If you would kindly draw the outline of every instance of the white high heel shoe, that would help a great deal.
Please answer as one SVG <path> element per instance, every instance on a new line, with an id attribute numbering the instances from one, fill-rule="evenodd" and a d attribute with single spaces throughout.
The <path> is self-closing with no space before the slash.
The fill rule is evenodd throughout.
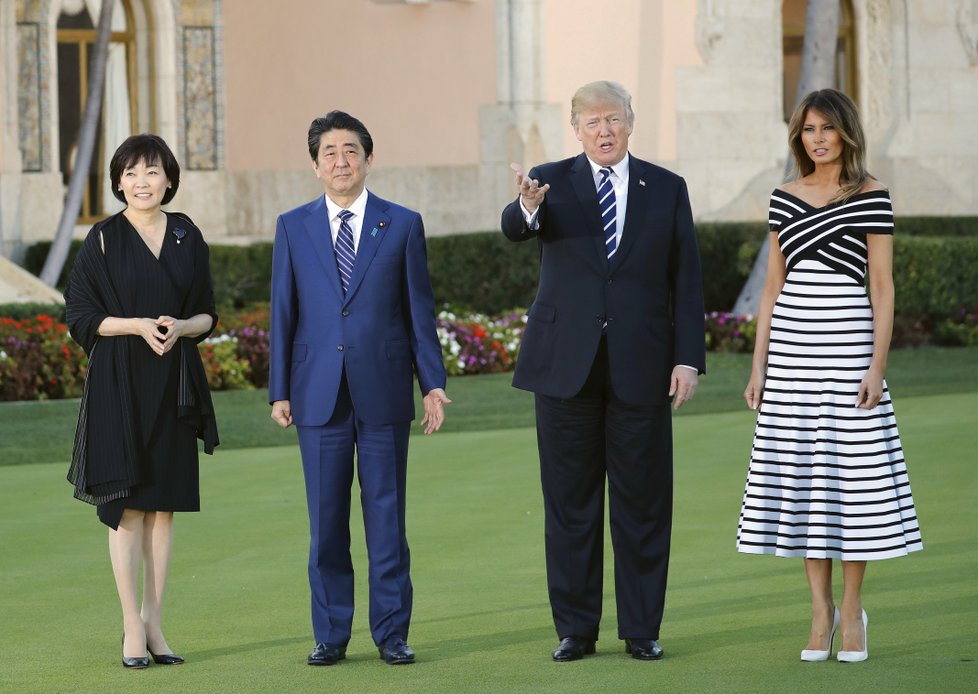
<path id="1" fill-rule="evenodd" d="M 801 651 L 801 661 L 812 662 L 826 661 L 830 656 L 835 635 L 839 625 L 840 613 L 837 607 L 834 612 L 833 623 L 829 638 L 828 650 L 816 650 L 806 649 Z"/>
<path id="2" fill-rule="evenodd" d="M 844 651 L 840 650 L 837 655 L 838 662 L 860 662 L 868 659 L 868 617 L 864 609 L 862 612 L 862 620 L 864 628 L 864 650 L 860 651 Z"/>

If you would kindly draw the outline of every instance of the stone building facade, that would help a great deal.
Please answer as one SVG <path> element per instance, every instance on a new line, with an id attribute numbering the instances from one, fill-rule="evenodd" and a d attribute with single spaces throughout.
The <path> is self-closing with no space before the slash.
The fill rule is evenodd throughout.
<path id="1" fill-rule="evenodd" d="M 598 9 L 588 0 L 114 0 L 113 37 L 101 136 L 78 233 L 119 206 L 107 193 L 107 161 L 118 142 L 131 132 L 156 131 L 172 145 L 182 166 L 181 190 L 171 207 L 188 212 L 215 242 L 270 239 L 277 214 L 322 193 L 306 152 L 305 133 L 311 118 L 337 107 L 364 120 L 376 139 L 370 189 L 422 211 L 430 235 L 495 229 L 502 206 L 516 193 L 509 162 L 530 166 L 581 151 L 568 122 L 570 97 L 577 86 L 597 78 L 618 80 L 632 92 L 637 116 L 631 151 L 685 175 L 698 219 L 764 219 L 769 190 L 780 181 L 786 155 L 785 94 L 792 65 L 790 34 L 805 0 L 609 0 Z M 842 0 L 847 35 L 839 59 L 847 90 L 859 103 L 868 129 L 871 171 L 892 188 L 898 215 L 978 214 L 978 0 Z M 83 96 L 94 21 L 102 0 L 0 0 L 0 236 L 3 254 L 16 259 L 28 244 L 52 237 L 59 218 Z"/>

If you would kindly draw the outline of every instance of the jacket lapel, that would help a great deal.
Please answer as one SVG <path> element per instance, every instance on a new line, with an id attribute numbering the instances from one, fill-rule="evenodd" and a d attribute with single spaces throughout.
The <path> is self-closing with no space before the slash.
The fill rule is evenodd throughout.
<path id="1" fill-rule="evenodd" d="M 353 270 L 345 301 L 349 301 L 356 292 L 378 249 L 389 230 L 391 218 L 387 213 L 388 205 L 368 191 L 368 196 Z"/>
<path id="2" fill-rule="evenodd" d="M 634 157 L 630 157 L 627 207 L 621 242 L 613 260 L 613 266 L 619 266 L 625 261 L 629 253 L 636 243 L 638 235 L 641 234 L 643 218 L 648 213 L 651 193 L 648 187 L 647 175 L 639 165 Z"/>
<path id="3" fill-rule="evenodd" d="M 606 271 L 608 266 L 606 249 L 602 231 L 601 219 L 593 173 L 585 154 L 580 154 L 571 168 L 571 183 L 581 207 L 587 235 L 587 245 L 591 248 L 586 252 L 602 273 Z"/>
<path id="4" fill-rule="evenodd" d="M 309 237 L 311 245 L 314 249 L 323 267 L 326 281 L 342 302 L 343 296 L 332 241 L 331 229 L 324 198 L 322 195 L 307 207 L 308 216 L 305 221 L 305 229 Z"/>

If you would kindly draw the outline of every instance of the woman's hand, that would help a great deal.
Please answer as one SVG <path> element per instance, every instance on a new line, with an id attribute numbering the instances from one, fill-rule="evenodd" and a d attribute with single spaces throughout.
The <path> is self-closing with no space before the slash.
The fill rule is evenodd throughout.
<path id="1" fill-rule="evenodd" d="M 855 405 L 856 407 L 869 410 L 875 408 L 882 398 L 883 392 L 883 374 L 875 369 L 871 368 L 866 374 L 861 381 Z"/>
<path id="2" fill-rule="evenodd" d="M 752 410 L 757 410 L 760 404 L 764 386 L 765 378 L 760 372 L 754 370 L 748 383 L 743 395 L 748 407 Z"/>
<path id="3" fill-rule="evenodd" d="M 165 335 L 162 352 L 158 352 L 162 355 L 171 350 L 177 343 L 180 337 L 186 336 L 188 324 L 187 320 L 176 319 L 169 316 L 161 316 L 154 321 L 156 325 L 164 329 Z"/>
<path id="4" fill-rule="evenodd" d="M 165 343 L 167 336 L 165 330 L 161 330 L 162 325 L 160 324 L 158 319 L 146 318 L 133 318 L 129 319 L 132 334 L 142 337 L 152 350 L 158 355 L 162 356 L 166 352 Z"/>

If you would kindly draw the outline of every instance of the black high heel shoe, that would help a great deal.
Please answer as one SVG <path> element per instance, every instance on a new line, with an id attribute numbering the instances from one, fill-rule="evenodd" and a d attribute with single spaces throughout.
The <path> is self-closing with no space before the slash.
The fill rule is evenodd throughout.
<path id="1" fill-rule="evenodd" d="M 134 669 L 144 669 L 149 667 L 149 656 L 137 657 L 126 657 L 123 650 L 122 657 L 122 664 L 125 668 Z M 125 637 L 123 633 L 122 640 L 123 647 Z"/>
<path id="2" fill-rule="evenodd" d="M 161 665 L 177 665 L 182 664 L 186 661 L 181 657 L 172 653 L 168 654 L 154 654 L 151 649 L 148 649 L 155 663 Z"/>

